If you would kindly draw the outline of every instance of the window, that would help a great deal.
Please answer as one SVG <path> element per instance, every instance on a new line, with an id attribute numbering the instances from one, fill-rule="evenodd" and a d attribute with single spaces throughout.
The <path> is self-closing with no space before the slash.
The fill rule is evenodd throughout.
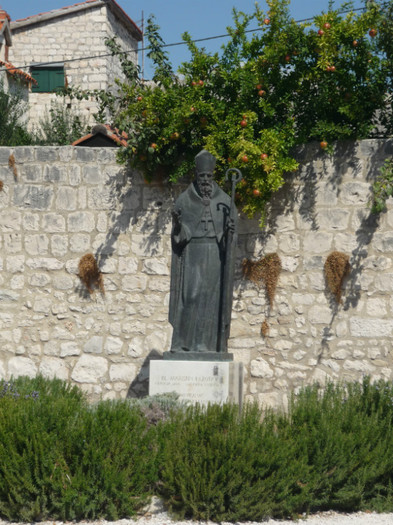
<path id="1" fill-rule="evenodd" d="M 33 66 L 31 69 L 31 74 L 33 78 L 37 81 L 37 85 L 33 85 L 32 90 L 34 92 L 52 92 L 64 87 L 64 67 L 61 63 L 61 65 L 47 66 L 39 67 L 41 66 Z"/>

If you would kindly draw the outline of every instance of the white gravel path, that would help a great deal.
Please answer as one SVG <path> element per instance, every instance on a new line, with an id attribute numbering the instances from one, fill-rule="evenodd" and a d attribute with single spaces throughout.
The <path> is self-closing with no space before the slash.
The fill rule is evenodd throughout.
<path id="1" fill-rule="evenodd" d="M 393 514 L 381 514 L 360 512 L 351 514 L 346 514 L 329 511 L 329 512 L 320 513 L 301 519 L 297 522 L 290 520 L 270 520 L 262 522 L 237 522 L 234 524 L 226 522 L 221 522 L 221 525 L 262 525 L 293 525 L 297 523 L 307 525 L 393 525 Z M 145 515 L 134 520 L 128 519 L 124 519 L 116 521 L 110 521 L 102 520 L 94 521 L 71 522 L 50 521 L 42 522 L 39 525 L 217 525 L 217 523 L 201 521 L 194 522 L 189 520 L 177 521 L 171 519 L 165 511 L 160 513 L 150 514 Z M 33 525 L 29 524 L 12 523 L 0 520 L 0 525 Z"/>

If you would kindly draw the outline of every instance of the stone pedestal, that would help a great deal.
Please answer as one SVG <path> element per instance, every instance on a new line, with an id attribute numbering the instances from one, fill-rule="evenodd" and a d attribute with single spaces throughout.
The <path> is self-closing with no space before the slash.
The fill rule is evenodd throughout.
<path id="1" fill-rule="evenodd" d="M 149 395 L 154 395 L 175 392 L 179 395 L 179 399 L 202 404 L 232 402 L 241 405 L 243 395 L 243 367 L 242 363 L 223 361 L 192 361 L 165 359 L 167 360 L 150 360 Z"/>

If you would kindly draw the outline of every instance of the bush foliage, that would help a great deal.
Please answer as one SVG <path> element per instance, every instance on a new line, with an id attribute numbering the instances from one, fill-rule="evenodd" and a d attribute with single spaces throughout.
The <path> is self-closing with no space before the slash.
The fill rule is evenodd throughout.
<path id="1" fill-rule="evenodd" d="M 150 429 L 140 411 L 129 406 L 127 402 L 110 403 L 106 401 L 90 408 L 77 387 L 70 387 L 59 381 L 49 381 L 39 378 L 35 380 L 17 380 L 14 384 L 4 383 L 0 384 L 0 515 L 7 520 L 34 521 L 49 519 L 71 520 L 104 518 L 115 519 L 133 515 L 147 499 L 156 480 L 156 443 L 154 431 Z"/>
<path id="2" fill-rule="evenodd" d="M 294 146 L 317 140 L 323 149 L 331 150 L 333 141 L 340 139 L 360 139 L 377 135 L 390 136 L 392 132 L 392 65 L 393 49 L 391 35 L 393 24 L 393 0 L 365 2 L 364 10 L 353 12 L 351 1 L 334 10 L 332 1 L 327 11 L 306 22 L 296 22 L 289 16 L 289 0 L 266 0 L 269 8 L 266 13 L 257 6 L 251 15 L 233 10 L 234 27 L 228 27 L 229 39 L 222 47 L 221 53 L 211 54 L 196 45 L 189 34 L 182 35 L 192 57 L 179 68 L 180 75 L 175 75 L 154 19 L 149 19 L 146 34 L 150 49 L 148 54 L 155 64 L 154 83 L 140 81 L 137 69 L 114 40 L 108 42 L 111 51 L 121 59 L 127 82 L 118 84 L 118 95 L 97 94 L 103 106 L 110 109 L 116 126 L 129 133 L 128 147 L 121 152 L 121 158 L 143 171 L 148 180 L 158 176 L 175 181 L 192 169 L 195 155 L 203 146 L 217 157 L 218 182 L 222 184 L 227 167 L 241 168 L 245 179 L 236 191 L 237 204 L 250 216 L 263 211 L 271 195 L 283 184 L 285 173 L 297 169 L 297 164 L 291 152 Z"/>
<path id="3" fill-rule="evenodd" d="M 9 92 L 4 89 L 4 85 L 2 81 L 0 81 L 0 146 L 10 146 L 29 145 L 33 143 L 33 137 L 27 132 L 27 124 L 24 116 L 26 112 L 27 104 L 23 99 L 19 91 Z"/>
<path id="4" fill-rule="evenodd" d="M 0 517 L 7 520 L 36 521 L 48 519 L 73 520 L 105 518 L 110 520 L 132 516 L 146 503 L 152 494 L 160 495 L 171 512 L 177 516 L 216 521 L 263 520 L 269 517 L 282 518 L 326 509 L 350 511 L 364 510 L 393 511 L 393 387 L 390 382 L 371 383 L 367 378 L 361 383 L 305 387 L 292 398 L 288 413 L 261 411 L 256 405 L 246 405 L 240 413 L 238 406 L 185 406 L 172 398 L 132 401 L 102 402 L 90 407 L 78 389 L 57 380 L 19 378 L 13 382 L 0 382 Z"/>

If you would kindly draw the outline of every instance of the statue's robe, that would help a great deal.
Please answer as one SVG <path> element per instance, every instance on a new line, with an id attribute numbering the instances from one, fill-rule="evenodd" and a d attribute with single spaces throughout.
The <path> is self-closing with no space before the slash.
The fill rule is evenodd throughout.
<path id="1" fill-rule="evenodd" d="M 231 198 L 213 181 L 212 197 L 206 205 L 196 189 L 195 183 L 191 184 L 176 200 L 174 210 L 180 212 L 181 231 L 172 230 L 172 254 L 169 320 L 173 327 L 171 352 L 225 352 L 229 330 L 232 303 L 234 250 L 236 243 L 237 211 L 231 205 Z M 230 212 L 235 225 L 235 232 L 228 231 L 228 223 Z"/>

